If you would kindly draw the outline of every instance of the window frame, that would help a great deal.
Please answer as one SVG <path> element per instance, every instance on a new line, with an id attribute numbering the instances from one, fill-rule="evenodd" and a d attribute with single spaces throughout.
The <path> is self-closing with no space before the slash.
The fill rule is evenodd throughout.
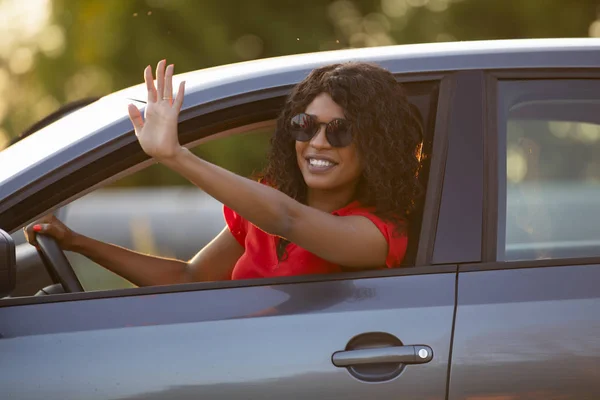
<path id="1" fill-rule="evenodd" d="M 206 282 L 64 294 L 33 297 L 6 298 L 0 301 L 0 307 L 106 298 L 227 288 L 313 282 L 441 273 L 457 273 L 457 264 L 434 266 L 430 265 L 431 257 L 435 243 L 435 226 L 439 209 L 445 164 L 447 141 L 445 122 L 447 118 L 451 100 L 452 81 L 455 74 L 422 73 L 418 74 L 394 74 L 401 83 L 422 82 L 437 82 L 437 103 L 431 115 L 433 141 L 430 155 L 428 180 L 415 266 L 373 271 L 346 272 L 338 274 L 269 278 L 238 281 Z M 41 190 L 59 194 L 61 199 L 57 201 L 57 196 L 40 196 L 47 200 L 29 213 L 28 220 L 34 219 L 112 181 L 115 176 L 124 176 L 127 171 L 140 170 L 140 166 L 149 165 L 153 162 L 140 150 L 134 135 L 128 135 L 106 146 L 97 158 L 91 160 L 89 152 L 76 163 L 63 166 L 60 171 L 63 176 Z M 262 123 L 273 119 L 275 109 L 271 103 L 283 102 L 282 92 L 287 92 L 287 88 L 273 88 L 270 95 L 263 91 L 259 99 L 254 99 L 210 113 L 204 114 L 195 109 L 188 113 L 190 117 L 183 116 L 180 120 L 180 140 L 183 145 L 196 144 L 214 134 L 221 135 L 224 131 L 235 130 L 244 121 L 243 126 Z M 111 167 L 101 169 L 101 173 L 82 180 L 82 173 L 91 166 L 96 167 L 103 164 Z M 257 112 L 250 112 L 240 115 L 239 109 L 249 109 Z M 202 124 L 207 118 L 213 123 Z M 56 202 L 51 207 L 47 204 L 51 201 Z M 265 110 L 264 102 L 271 106 Z"/>
<path id="2" fill-rule="evenodd" d="M 460 266 L 460 272 L 467 271 L 510 268 L 530 268 L 572 265 L 591 265 L 600 263 L 600 256 L 588 257 L 578 257 L 538 260 L 498 260 L 498 230 L 500 222 L 499 204 L 500 182 L 501 175 L 499 169 L 500 165 L 499 158 L 501 141 L 498 120 L 498 108 L 500 104 L 499 91 L 499 82 L 505 81 L 560 80 L 600 80 L 600 68 L 550 68 L 546 69 L 527 69 L 493 70 L 486 71 L 485 84 L 485 109 L 486 121 L 484 133 L 484 216 L 482 248 L 482 263 L 478 265 L 472 265 Z"/>
<path id="3" fill-rule="evenodd" d="M 445 264 L 481 262 L 481 233 L 483 221 L 483 185 L 482 132 L 484 128 L 484 94 L 483 90 L 484 74 L 482 70 L 466 70 L 456 71 L 449 85 L 447 98 L 443 100 L 448 102 L 445 112 L 444 126 L 439 129 L 445 135 L 446 147 L 444 151 L 444 166 L 438 213 L 435 228 L 435 244 L 432 248 L 431 263 L 435 265 Z"/>

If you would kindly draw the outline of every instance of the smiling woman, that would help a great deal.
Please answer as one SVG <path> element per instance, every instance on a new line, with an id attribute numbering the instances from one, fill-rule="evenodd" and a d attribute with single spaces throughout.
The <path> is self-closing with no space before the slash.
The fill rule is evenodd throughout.
<path id="1" fill-rule="evenodd" d="M 184 99 L 184 83 L 180 84 L 177 96 L 173 97 L 172 79 L 174 67 L 163 60 L 157 65 L 156 88 L 150 67 L 144 71 L 148 97 L 144 118 L 134 105 L 129 105 L 129 114 L 142 149 L 155 160 L 179 174 L 222 203 L 227 227 L 210 243 L 188 262 L 148 256 L 91 239 L 73 232 L 55 218 L 50 217 L 27 228 L 28 240 L 34 244 L 37 232 L 53 236 L 63 249 L 77 252 L 138 285 L 154 285 L 217 280 L 332 273 L 350 269 L 358 270 L 400 266 L 407 249 L 407 217 L 421 191 L 418 179 L 421 128 L 401 86 L 390 72 L 378 66 L 365 63 L 336 64 L 317 68 L 293 90 L 279 117 L 267 165 L 260 182 L 242 177 L 199 158 L 179 143 L 177 128 L 178 115 Z"/>
<path id="2" fill-rule="evenodd" d="M 334 190 L 341 199 L 341 203 L 346 203 L 345 199 L 352 198 L 364 166 L 363 162 L 359 156 L 356 144 L 352 143 L 352 126 L 345 118 L 344 109 L 334 101 L 328 93 L 323 93 L 316 96 L 306 109 L 306 115 L 310 116 L 308 121 L 318 121 L 311 124 L 307 124 L 305 131 L 310 129 L 310 134 L 300 137 L 296 136 L 295 148 L 297 156 L 297 161 L 306 185 L 313 189 L 309 192 L 314 199 L 308 199 L 308 203 L 317 201 L 316 197 L 320 191 L 330 192 Z M 326 126 L 324 135 L 320 133 L 322 124 Z M 295 128 L 292 132 L 299 132 Z"/>
<path id="3" fill-rule="evenodd" d="M 281 116 L 266 174 L 267 179 L 290 197 L 328 212 L 340 209 L 353 201 L 368 209 L 367 215 L 386 237 L 402 236 L 406 225 L 405 221 L 422 189 L 418 180 L 422 134 L 418 117 L 410 106 L 402 87 L 388 71 L 368 63 L 348 63 L 331 65 L 314 70 L 306 80 L 300 83 L 292 94 Z M 386 264 L 395 264 L 390 258 L 393 248 L 388 241 Z M 278 254 L 283 255 L 288 242 L 284 240 L 278 243 Z M 392 224 L 384 228 L 378 224 L 382 221 Z"/>

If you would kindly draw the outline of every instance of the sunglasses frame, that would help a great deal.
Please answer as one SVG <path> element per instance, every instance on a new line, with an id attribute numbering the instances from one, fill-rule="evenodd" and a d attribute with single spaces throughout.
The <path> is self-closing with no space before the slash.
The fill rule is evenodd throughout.
<path id="1" fill-rule="evenodd" d="M 336 118 L 327 123 L 318 122 L 316 116 L 305 113 L 300 113 L 293 116 L 290 120 L 288 128 L 290 135 L 297 141 L 304 142 L 308 142 L 314 138 L 318 133 L 324 124 L 326 128 L 325 133 L 327 140 L 332 147 L 343 148 L 351 144 L 353 140 L 352 126 L 349 120 L 342 118 Z M 311 122 L 311 131 L 307 132 L 308 129 L 294 129 L 292 126 L 294 120 L 302 116 L 307 116 Z M 342 121 L 348 128 L 341 133 L 333 131 L 335 124 L 340 121 Z"/>

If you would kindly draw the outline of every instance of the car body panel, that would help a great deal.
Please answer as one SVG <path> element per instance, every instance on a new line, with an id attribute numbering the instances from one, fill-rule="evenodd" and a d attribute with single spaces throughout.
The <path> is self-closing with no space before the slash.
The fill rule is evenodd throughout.
<path id="1" fill-rule="evenodd" d="M 472 398 L 593 400 L 600 398 L 600 382 L 597 377 L 600 361 L 600 265 L 567 265 L 561 267 L 531 268 L 465 272 L 458 273 L 458 305 L 454 337 L 449 396 L 450 400 Z"/>
<path id="2" fill-rule="evenodd" d="M 83 392 L 90 399 L 195 399 L 199 396 L 214 399 L 281 398 L 309 399 L 320 398 L 361 399 L 367 398 L 394 399 L 400 394 L 412 399 L 445 399 L 446 384 L 455 293 L 455 273 L 441 273 L 398 277 L 196 291 L 53 303 L 0 308 L 0 354 L 0 389 L 7 398 L 35 400 L 51 398 L 80 399 Z M 426 365 L 408 365 L 394 380 L 378 383 L 365 383 L 351 376 L 346 369 L 334 367 L 331 360 L 333 352 L 342 350 L 353 337 L 368 332 L 386 332 L 395 336 L 405 344 L 427 344 L 434 350 L 434 359 Z"/>

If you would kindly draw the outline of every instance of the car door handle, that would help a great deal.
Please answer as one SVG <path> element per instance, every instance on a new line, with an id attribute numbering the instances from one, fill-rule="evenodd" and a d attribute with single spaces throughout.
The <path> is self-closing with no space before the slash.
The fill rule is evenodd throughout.
<path id="1" fill-rule="evenodd" d="M 392 346 L 388 347 L 372 348 L 335 352 L 332 357 L 333 364 L 338 367 L 347 367 L 368 364 L 395 363 L 408 364 L 419 364 L 426 363 L 432 360 L 433 356 L 433 351 L 429 346 L 421 345 L 408 345 L 406 346 Z"/>

